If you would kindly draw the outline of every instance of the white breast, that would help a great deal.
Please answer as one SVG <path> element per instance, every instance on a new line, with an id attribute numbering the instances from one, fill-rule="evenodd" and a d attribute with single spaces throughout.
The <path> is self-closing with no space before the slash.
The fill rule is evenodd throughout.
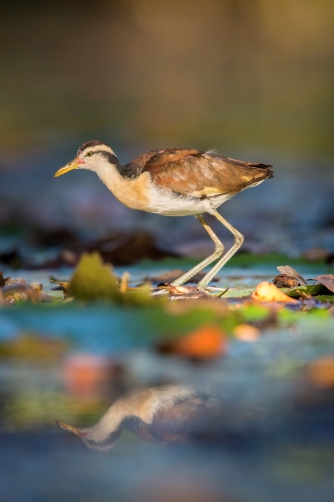
<path id="1" fill-rule="evenodd" d="M 164 190 L 151 186 L 150 195 L 150 204 L 147 210 L 150 212 L 167 216 L 181 216 L 192 215 L 206 212 L 211 213 L 225 202 L 231 198 L 235 194 L 223 194 L 219 196 L 209 197 L 202 199 L 191 197 L 174 195 L 171 191 Z"/>

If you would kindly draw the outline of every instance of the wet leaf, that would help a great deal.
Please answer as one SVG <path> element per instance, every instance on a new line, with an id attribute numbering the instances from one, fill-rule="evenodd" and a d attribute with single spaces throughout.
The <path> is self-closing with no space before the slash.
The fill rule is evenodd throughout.
<path id="1" fill-rule="evenodd" d="M 252 298 L 256 301 L 265 302 L 280 302 L 289 303 L 293 302 L 297 303 L 297 300 L 291 298 L 277 288 L 274 284 L 264 281 L 257 285 L 255 292 L 252 294 Z"/>
<path id="2" fill-rule="evenodd" d="M 334 293 L 334 274 L 328 274 L 326 275 L 320 275 L 314 278 L 314 280 L 316 280 L 322 284 L 330 291 Z"/>

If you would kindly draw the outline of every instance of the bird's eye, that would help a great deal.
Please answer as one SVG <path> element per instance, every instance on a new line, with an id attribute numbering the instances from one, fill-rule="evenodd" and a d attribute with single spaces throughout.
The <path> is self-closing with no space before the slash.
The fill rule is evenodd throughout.
<path id="1" fill-rule="evenodd" d="M 92 151 L 88 151 L 90 152 L 87 152 L 85 156 L 88 157 L 89 157 L 93 156 L 94 152 Z"/>

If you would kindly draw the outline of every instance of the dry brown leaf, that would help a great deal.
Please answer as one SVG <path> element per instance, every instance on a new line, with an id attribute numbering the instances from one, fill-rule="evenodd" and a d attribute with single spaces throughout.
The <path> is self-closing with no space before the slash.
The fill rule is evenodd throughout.
<path id="1" fill-rule="evenodd" d="M 323 388 L 330 388 L 334 387 L 334 355 L 329 355 L 320 358 L 311 363 L 308 370 L 308 374 L 313 384 Z"/>
<path id="2" fill-rule="evenodd" d="M 251 325 L 247 324 L 239 324 L 234 330 L 234 335 L 238 340 L 250 342 L 254 342 L 258 340 L 260 336 L 260 330 L 257 328 Z"/>
<path id="3" fill-rule="evenodd" d="M 334 293 L 334 274 L 328 274 L 326 275 L 320 275 L 314 278 L 314 280 L 316 280 L 322 284 L 329 290 Z"/>
<path id="4" fill-rule="evenodd" d="M 277 302 L 294 303 L 298 303 L 296 299 L 291 298 L 287 295 L 279 290 L 274 284 L 265 281 L 258 284 L 254 293 L 251 295 L 253 300 L 261 302 Z"/>

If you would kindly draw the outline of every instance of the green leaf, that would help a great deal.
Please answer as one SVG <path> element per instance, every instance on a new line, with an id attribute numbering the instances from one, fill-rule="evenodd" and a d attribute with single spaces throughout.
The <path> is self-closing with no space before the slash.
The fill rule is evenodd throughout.
<path id="1" fill-rule="evenodd" d="M 116 284 L 116 277 L 113 275 L 111 267 L 103 264 L 100 254 L 96 252 L 90 255 L 86 253 L 82 255 L 71 280 L 70 285 L 70 291 L 77 299 L 84 300 L 89 300 L 106 299 L 113 300 L 120 299 L 121 294 Z"/>
<path id="2" fill-rule="evenodd" d="M 269 308 L 262 305 L 252 304 L 248 305 L 243 306 L 238 310 L 242 317 L 244 321 L 245 322 L 249 322 L 260 321 L 264 320 L 269 316 L 271 312 Z"/>
<path id="3" fill-rule="evenodd" d="M 222 299 L 231 298 L 237 298 L 250 297 L 251 295 L 255 290 L 255 288 L 240 289 L 234 288 L 229 288 L 221 297 Z"/>
<path id="4" fill-rule="evenodd" d="M 284 290 L 287 295 L 293 297 L 298 297 L 303 296 L 303 294 L 307 295 L 316 296 L 322 293 L 328 292 L 327 288 L 326 288 L 321 284 L 313 284 L 315 285 L 299 286 L 298 287 L 288 290 Z"/>
<path id="5" fill-rule="evenodd" d="M 99 253 L 95 252 L 91 254 L 84 253 L 81 258 L 76 268 L 70 284 L 70 292 L 77 299 L 86 301 L 103 300 L 108 300 L 120 303 L 136 305 L 153 303 L 160 304 L 166 300 L 163 298 L 153 298 L 150 293 L 150 288 L 147 284 L 139 288 L 122 293 L 117 285 L 117 280 L 110 266 L 104 264 Z"/>
<path id="6" fill-rule="evenodd" d="M 334 296 L 333 294 L 331 295 L 320 295 L 315 298 L 321 302 L 327 303 L 326 302 L 330 303 L 334 303 Z"/>

